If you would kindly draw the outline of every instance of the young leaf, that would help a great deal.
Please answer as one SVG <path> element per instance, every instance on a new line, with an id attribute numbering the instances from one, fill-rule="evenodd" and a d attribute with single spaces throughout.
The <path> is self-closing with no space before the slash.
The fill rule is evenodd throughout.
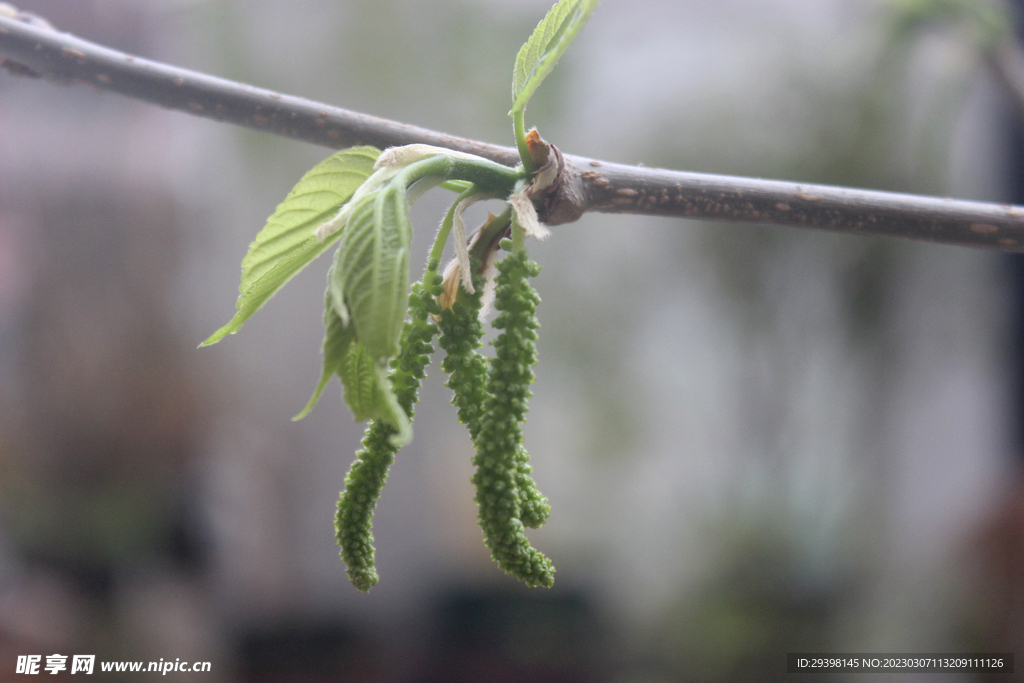
<path id="1" fill-rule="evenodd" d="M 386 368 L 374 361 L 363 345 L 358 342 L 351 346 L 342 365 L 340 377 L 344 386 L 344 397 L 352 411 L 356 421 L 372 419 L 387 423 L 398 433 L 390 439 L 392 444 L 399 449 L 412 440 L 411 424 L 408 416 L 399 404 L 392 388 L 392 383 L 387 375 Z"/>
<path id="2" fill-rule="evenodd" d="M 405 186 L 393 181 L 377 191 L 365 196 L 353 207 L 346 227 L 343 231 L 335 258 L 331 288 L 335 308 L 344 321 L 349 315 L 360 343 L 378 365 L 398 354 L 398 342 L 407 308 L 408 295 L 409 245 L 412 227 L 409 221 Z"/>
<path id="3" fill-rule="evenodd" d="M 513 105 L 510 113 L 514 114 L 525 109 L 527 102 L 540 84 L 550 72 L 584 25 L 597 4 L 597 0 L 559 0 L 549 11 L 520 50 L 516 58 L 513 76 Z"/>
<path id="4" fill-rule="evenodd" d="M 320 242 L 313 234 L 315 229 L 339 210 L 352 196 L 356 190 L 373 172 L 373 164 L 380 152 L 376 148 L 363 146 L 351 148 L 337 152 L 307 172 L 280 205 L 256 238 L 242 262 L 242 274 L 235 314 L 231 320 L 203 342 L 203 346 L 216 343 L 229 334 L 233 334 L 289 280 L 317 256 L 328 248 L 338 235 Z"/>
<path id="5" fill-rule="evenodd" d="M 344 361 L 354 338 L 354 329 L 350 326 L 346 326 L 334 308 L 330 288 L 325 294 L 325 309 L 323 318 L 325 333 L 322 350 L 323 360 L 322 375 L 310 399 L 305 407 L 293 420 L 299 420 L 305 417 L 314 408 L 326 386 L 334 375 L 341 374 Z"/>

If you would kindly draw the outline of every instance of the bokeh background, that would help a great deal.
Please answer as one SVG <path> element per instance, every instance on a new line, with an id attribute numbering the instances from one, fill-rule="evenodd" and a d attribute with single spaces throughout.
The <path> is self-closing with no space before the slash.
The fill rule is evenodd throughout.
<path id="1" fill-rule="evenodd" d="M 475 522 L 469 444 L 436 364 L 428 372 L 411 445 L 400 454 L 378 508 L 374 529 L 381 583 L 365 596 L 348 584 L 333 541 L 333 508 L 361 434 L 335 389 L 303 422 L 290 422 L 319 378 L 320 319 L 327 258 L 304 271 L 235 336 L 202 351 L 195 346 L 231 316 L 245 248 L 295 181 L 330 151 L 75 87 L 60 87 L 0 72 L 0 680 L 13 680 L 17 654 L 94 653 L 99 659 L 212 661 L 203 681 L 598 682 L 646 683 L 784 680 L 786 652 L 1024 651 L 1024 355 L 1024 268 L 1015 257 L 959 248 L 777 228 L 589 214 L 530 251 L 542 265 L 540 362 L 526 434 L 540 488 L 552 500 L 552 520 L 530 537 L 559 567 L 553 590 L 526 589 L 492 565 Z M 1021 119 L 982 59 L 978 31 L 955 13 L 934 21 L 905 21 L 930 3 L 869 0 L 606 0 L 530 105 L 526 120 L 565 151 L 626 163 L 1022 203 Z M 548 7 L 548 0 L 151 0 L 20 0 L 60 29 L 138 55 L 463 136 L 510 145 L 509 76 L 516 51 Z M 436 190 L 415 205 L 415 254 L 425 254 L 448 197 Z M 947 681 L 999 680 L 979 675 L 948 676 Z"/>

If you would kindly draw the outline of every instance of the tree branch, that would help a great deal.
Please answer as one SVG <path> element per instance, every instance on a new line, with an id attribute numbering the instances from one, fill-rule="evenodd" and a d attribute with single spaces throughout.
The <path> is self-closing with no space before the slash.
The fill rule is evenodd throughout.
<path id="1" fill-rule="evenodd" d="M 539 208 L 542 219 L 553 225 L 574 221 L 587 211 L 625 213 L 801 227 L 862 235 L 888 236 L 1009 251 L 1024 251 L 1024 207 L 872 191 L 627 166 L 576 156 L 560 155 L 560 172 L 552 191 Z M 83 84 L 177 110 L 333 148 L 369 143 L 380 148 L 415 143 L 425 143 L 476 154 L 510 166 L 519 162 L 516 149 L 456 137 L 246 85 L 125 54 L 43 26 L 0 15 L 0 65 L 15 75 L 42 77 L 58 84 Z"/>

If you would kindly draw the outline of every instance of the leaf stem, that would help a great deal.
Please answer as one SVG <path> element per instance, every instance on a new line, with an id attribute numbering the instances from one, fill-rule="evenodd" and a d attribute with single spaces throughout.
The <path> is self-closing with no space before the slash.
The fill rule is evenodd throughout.
<path id="1" fill-rule="evenodd" d="M 525 231 L 524 229 L 517 220 L 512 220 L 512 231 L 511 238 L 512 240 L 513 254 L 519 254 L 524 250 L 525 244 Z"/>
<path id="2" fill-rule="evenodd" d="M 451 180 L 441 183 L 438 187 L 457 193 L 461 193 L 471 186 L 471 184 L 465 181 L 455 180 Z"/>
<path id="3" fill-rule="evenodd" d="M 524 169 L 526 176 L 532 176 L 536 171 L 526 140 L 525 124 L 524 120 L 525 108 L 520 108 L 514 111 L 513 116 L 514 133 L 517 147 Z"/>
<path id="4" fill-rule="evenodd" d="M 508 196 L 521 176 L 519 170 L 483 158 L 475 159 L 455 158 L 440 154 L 413 163 L 404 168 L 391 182 L 399 183 L 406 188 L 418 183 L 422 189 L 423 182 L 433 186 L 452 180 L 464 181 L 479 187 L 477 191 L 486 191 L 501 197 Z"/>
<path id="5" fill-rule="evenodd" d="M 459 205 L 462 201 L 479 192 L 475 185 L 471 185 L 459 195 L 453 203 L 443 219 L 440 225 L 431 250 L 429 253 L 427 269 L 428 273 L 437 271 L 444 249 L 449 234 L 453 225 L 455 214 Z M 426 274 L 423 281 L 427 281 Z"/>

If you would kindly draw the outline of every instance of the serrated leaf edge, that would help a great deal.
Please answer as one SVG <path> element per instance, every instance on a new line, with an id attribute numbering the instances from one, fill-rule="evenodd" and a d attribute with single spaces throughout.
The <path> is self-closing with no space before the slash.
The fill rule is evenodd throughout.
<path id="1" fill-rule="evenodd" d="M 597 0 L 561 0 L 550 9 L 518 52 L 513 70 L 512 106 L 510 116 L 524 109 L 530 98 L 571 44 L 590 16 L 597 4 Z"/>
<path id="2" fill-rule="evenodd" d="M 344 168 L 329 170 L 345 156 L 361 157 L 366 161 L 375 160 L 381 152 L 373 147 L 363 146 L 340 150 L 315 166 L 303 176 L 280 204 L 253 241 L 242 261 L 242 273 L 235 313 L 229 321 L 199 345 L 204 346 L 216 343 L 229 334 L 233 334 L 264 305 L 293 277 L 330 246 L 333 240 L 316 243 L 314 226 L 350 202 L 358 187 L 346 196 L 344 192 L 338 193 L 338 202 L 321 211 L 309 210 L 315 214 L 274 235 L 268 234 L 278 225 L 281 216 L 292 211 L 303 211 L 303 208 L 287 208 L 289 200 L 329 190 L 321 188 L 297 195 L 299 188 L 327 174 L 353 175 L 364 178 L 369 177 L 358 170 Z M 309 229 L 310 236 L 275 254 L 258 256 L 276 241 L 292 236 Z M 256 295 L 271 277 L 280 276 L 284 266 L 293 272 L 286 272 L 280 283 L 264 294 Z"/>

